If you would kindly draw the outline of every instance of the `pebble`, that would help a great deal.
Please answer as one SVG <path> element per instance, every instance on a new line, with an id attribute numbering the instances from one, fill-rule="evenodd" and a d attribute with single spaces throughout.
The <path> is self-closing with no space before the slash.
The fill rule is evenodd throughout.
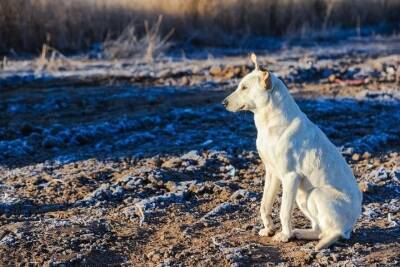
<path id="1" fill-rule="evenodd" d="M 180 81 L 180 85 L 182 86 L 186 86 L 190 84 L 190 81 L 188 77 L 187 76 L 183 76 Z"/>
<path id="2" fill-rule="evenodd" d="M 385 169 L 385 168 L 382 167 L 377 170 L 372 172 L 371 171 L 371 176 L 376 180 L 381 181 L 379 180 L 384 180 L 388 179 L 388 174 Z"/>
<path id="3" fill-rule="evenodd" d="M 167 160 L 162 163 L 161 167 L 164 168 L 176 168 L 181 166 L 182 162 L 183 161 L 179 158 L 171 158 Z"/>
<path id="4" fill-rule="evenodd" d="M 369 159 L 371 156 L 372 155 L 368 152 L 364 152 L 362 156 L 364 159 Z"/>
<path id="5" fill-rule="evenodd" d="M 175 192 L 177 191 L 177 187 L 175 182 L 171 181 L 167 181 L 169 182 L 165 183 L 165 187 L 171 192 Z"/>
<path id="6" fill-rule="evenodd" d="M 352 160 L 355 161 L 359 161 L 360 159 L 360 155 L 357 153 L 356 153 L 352 155 Z"/>
<path id="7" fill-rule="evenodd" d="M 209 71 L 212 76 L 218 76 L 222 75 L 222 68 L 219 66 L 212 66 Z"/>

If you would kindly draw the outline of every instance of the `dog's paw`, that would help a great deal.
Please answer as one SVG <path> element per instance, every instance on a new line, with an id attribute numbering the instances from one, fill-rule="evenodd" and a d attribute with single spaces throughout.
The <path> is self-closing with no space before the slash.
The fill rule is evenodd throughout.
<path id="1" fill-rule="evenodd" d="M 269 228 L 264 228 L 260 230 L 258 234 L 260 235 L 258 236 L 269 236 L 271 234 L 272 230 Z"/>
<path id="2" fill-rule="evenodd" d="M 280 233 L 275 234 L 272 239 L 274 240 L 272 241 L 279 242 L 288 242 L 291 237 L 291 236 L 282 232 L 278 232 Z"/>

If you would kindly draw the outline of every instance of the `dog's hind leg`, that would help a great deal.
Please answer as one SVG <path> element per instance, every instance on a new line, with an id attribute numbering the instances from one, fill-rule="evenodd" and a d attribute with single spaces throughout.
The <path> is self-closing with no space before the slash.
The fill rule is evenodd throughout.
<path id="1" fill-rule="evenodd" d="M 299 189 L 296 196 L 296 202 L 298 207 L 309 220 L 311 221 L 312 227 L 311 229 L 294 229 L 293 232 L 293 236 L 298 239 L 311 240 L 315 240 L 320 239 L 320 235 L 321 233 L 320 229 L 315 220 L 308 209 L 307 204 L 309 193 L 300 189 Z"/>
<path id="2" fill-rule="evenodd" d="M 337 241 L 342 235 L 342 234 L 337 232 L 333 232 L 326 235 L 323 235 L 322 239 L 319 242 L 316 246 L 315 249 L 317 251 L 327 248 Z"/>

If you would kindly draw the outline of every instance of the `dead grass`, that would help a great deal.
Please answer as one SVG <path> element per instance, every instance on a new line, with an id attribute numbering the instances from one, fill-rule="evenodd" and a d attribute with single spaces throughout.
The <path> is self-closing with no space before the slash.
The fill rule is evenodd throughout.
<path id="1" fill-rule="evenodd" d="M 39 57 L 35 62 L 36 66 L 36 72 L 39 73 L 45 71 L 49 72 L 63 70 L 74 70 L 82 65 L 81 63 L 66 57 L 60 52 L 56 49 L 46 44 L 45 43 L 42 47 L 41 53 Z"/>
<path id="2" fill-rule="evenodd" d="M 95 0 L 68 0 L 64 1 L 50 0 L 0 0 L 0 53 L 10 53 L 14 50 L 40 53 L 41 46 L 50 37 L 49 44 L 64 52 L 86 49 L 95 43 L 116 38 L 122 34 L 135 34 L 137 42 L 143 39 L 146 34 L 143 24 L 144 20 L 154 20 L 162 13 L 164 20 L 158 31 L 163 35 L 167 34 L 171 28 L 177 29 L 172 38 L 210 45 L 229 44 L 230 40 L 237 40 L 237 36 L 241 37 L 252 35 L 271 36 L 294 35 L 301 34 L 305 36 L 314 31 L 326 31 L 332 28 L 351 28 L 356 32 L 367 26 L 386 24 L 395 29 L 399 28 L 400 1 L 396 0 L 252 0 Z M 236 36 L 230 39 L 224 36 Z M 131 30 L 126 30 L 129 25 Z M 125 45 L 128 39 L 124 39 Z"/>
<path id="3" fill-rule="evenodd" d="M 160 33 L 160 29 L 163 17 L 160 15 L 155 23 L 151 27 L 146 19 L 144 23 L 145 34 L 140 38 L 138 38 L 135 29 L 135 25 L 133 24 L 128 25 L 116 39 L 106 40 L 103 45 L 103 50 L 106 57 L 111 59 L 120 58 L 143 58 L 147 62 L 152 62 L 154 58 L 161 54 L 170 47 L 168 41 L 174 32 L 174 28 L 166 35 L 163 38 Z"/>

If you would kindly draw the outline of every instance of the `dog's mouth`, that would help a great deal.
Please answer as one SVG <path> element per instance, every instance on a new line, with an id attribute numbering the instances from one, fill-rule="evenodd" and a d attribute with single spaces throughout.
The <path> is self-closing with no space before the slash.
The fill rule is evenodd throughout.
<path id="1" fill-rule="evenodd" d="M 238 108 L 230 108 L 228 105 L 226 108 L 227 110 L 233 112 L 237 112 L 242 111 L 246 109 L 246 105 L 245 104 L 243 105 Z"/>
<path id="2" fill-rule="evenodd" d="M 237 111 L 241 111 L 245 109 L 246 107 L 246 105 L 243 105 L 237 109 Z"/>

